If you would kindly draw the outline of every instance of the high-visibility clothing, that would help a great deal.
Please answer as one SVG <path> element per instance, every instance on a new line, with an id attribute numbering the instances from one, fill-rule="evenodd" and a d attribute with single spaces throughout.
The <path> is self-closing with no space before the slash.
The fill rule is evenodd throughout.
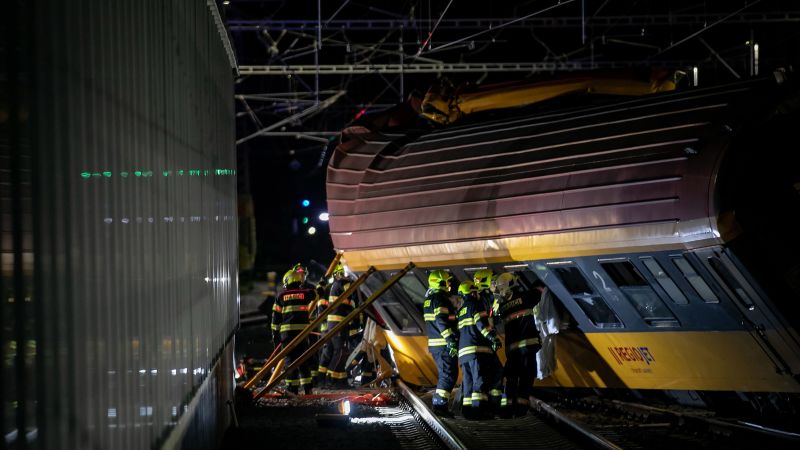
<path id="1" fill-rule="evenodd" d="M 278 295 L 273 306 L 272 321 L 272 329 L 274 334 L 279 334 L 281 343 L 286 347 L 309 323 L 309 305 L 317 300 L 318 296 L 314 289 L 306 288 L 289 289 Z M 311 392 L 311 363 L 306 361 L 298 368 L 288 373 L 286 379 L 286 384 L 292 392 L 296 392 L 301 385 L 307 394 Z M 307 338 L 294 348 L 283 360 L 287 368 L 309 348 Z"/>
<path id="2" fill-rule="evenodd" d="M 443 290 L 430 290 L 424 301 L 423 310 L 428 338 L 428 346 L 437 367 L 438 375 L 437 387 L 432 400 L 434 408 L 442 409 L 447 407 L 450 394 L 458 377 L 458 359 L 454 356 L 450 356 L 447 347 L 447 343 L 451 342 L 455 345 L 457 341 L 457 326 L 455 318 L 456 312 L 447 292 Z"/>
<path id="3" fill-rule="evenodd" d="M 495 319 L 499 318 L 503 322 L 505 330 L 505 342 L 506 354 L 511 353 L 521 348 L 530 348 L 538 345 L 539 335 L 533 315 L 533 309 L 539 301 L 536 293 L 513 288 L 511 298 L 498 301 L 495 306 Z"/>
<path id="4" fill-rule="evenodd" d="M 538 292 L 524 292 L 515 287 L 510 298 L 497 301 L 495 315 L 502 320 L 505 328 L 505 343 L 507 359 L 503 374 L 506 379 L 505 394 L 509 406 L 513 408 L 515 414 L 526 414 L 528 407 L 528 399 L 537 373 L 536 362 L 536 353 L 540 347 L 539 335 L 534 318 L 533 309 L 539 301 Z"/>
<path id="5" fill-rule="evenodd" d="M 330 381 L 337 381 L 340 386 L 344 386 L 347 380 L 346 361 L 348 354 L 348 340 L 355 319 L 349 326 L 339 332 L 329 341 L 325 345 L 320 355 L 318 370 L 320 374 L 324 374 Z M 354 309 L 357 303 L 357 293 L 355 292 L 329 313 L 322 332 L 328 333 L 348 316 Z M 346 278 L 335 280 L 331 286 L 329 296 L 326 302 L 318 302 L 317 315 L 321 313 L 338 299 L 352 283 L 352 279 Z"/>
<path id="6" fill-rule="evenodd" d="M 426 297 L 423 304 L 423 312 L 428 338 L 428 344 L 429 348 L 438 347 L 444 347 L 448 341 L 456 342 L 457 338 L 457 329 L 455 315 L 456 311 L 446 291 L 430 291 Z"/>

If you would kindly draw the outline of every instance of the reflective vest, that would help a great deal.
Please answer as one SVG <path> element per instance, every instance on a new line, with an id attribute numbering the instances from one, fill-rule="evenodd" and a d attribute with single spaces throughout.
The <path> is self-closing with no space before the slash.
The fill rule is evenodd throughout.
<path id="1" fill-rule="evenodd" d="M 495 319 L 502 319 L 505 329 L 505 348 L 507 353 L 521 349 L 534 347 L 534 351 L 538 350 L 539 342 L 539 335 L 534 318 L 533 309 L 539 301 L 538 292 L 531 292 L 514 289 L 510 298 L 498 301 L 495 307 Z"/>
<path id="2" fill-rule="evenodd" d="M 430 291 L 426 297 L 423 306 L 423 312 L 428 338 L 428 346 L 432 348 L 441 348 L 447 344 L 447 340 L 457 338 L 457 332 L 455 316 L 456 312 L 449 298 L 449 294 L 445 291 Z"/>
<path id="3" fill-rule="evenodd" d="M 317 299 L 317 294 L 315 290 L 307 288 L 299 288 L 297 289 L 289 289 L 279 294 L 274 303 L 272 314 L 272 328 L 273 332 L 280 332 L 282 342 L 297 334 L 305 328 L 309 323 L 309 305 Z"/>
<path id="4" fill-rule="evenodd" d="M 462 296 L 464 303 L 458 312 L 459 350 L 458 354 L 460 362 L 467 361 L 477 358 L 480 353 L 492 354 L 490 336 L 494 334 L 493 328 L 489 323 L 488 313 L 484 307 L 481 299 L 470 295 Z"/>

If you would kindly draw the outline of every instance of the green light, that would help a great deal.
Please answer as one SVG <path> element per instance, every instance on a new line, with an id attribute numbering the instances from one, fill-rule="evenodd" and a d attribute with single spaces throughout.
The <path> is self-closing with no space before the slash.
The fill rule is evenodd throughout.
<path id="1" fill-rule="evenodd" d="M 162 172 L 162 173 L 164 177 L 168 177 L 172 172 L 173 171 L 166 170 Z"/>
<path id="2" fill-rule="evenodd" d="M 86 178 L 90 178 L 91 174 L 92 173 L 87 172 L 83 172 L 79 175 L 81 175 L 81 177 Z"/>
<path id="3" fill-rule="evenodd" d="M 302 223 L 305 224 L 307 224 L 309 222 L 309 218 L 307 217 L 303 217 L 302 219 Z"/>
<path id="4" fill-rule="evenodd" d="M 112 176 L 112 172 L 108 171 L 104 171 L 103 173 L 102 171 L 102 175 L 105 177 L 110 177 Z"/>
<path id="5" fill-rule="evenodd" d="M 143 173 L 142 171 L 142 176 L 145 177 L 152 177 L 153 173 L 152 171 L 144 171 Z"/>
<path id="6" fill-rule="evenodd" d="M 177 172 L 179 176 L 183 176 L 184 174 L 184 170 L 182 169 L 178 170 Z"/>
<path id="7" fill-rule="evenodd" d="M 123 178 L 127 178 L 129 176 L 129 172 L 121 172 L 120 174 Z"/>
<path id="8" fill-rule="evenodd" d="M 142 172 L 140 171 L 135 171 L 134 174 L 136 177 L 140 177 L 142 176 Z"/>

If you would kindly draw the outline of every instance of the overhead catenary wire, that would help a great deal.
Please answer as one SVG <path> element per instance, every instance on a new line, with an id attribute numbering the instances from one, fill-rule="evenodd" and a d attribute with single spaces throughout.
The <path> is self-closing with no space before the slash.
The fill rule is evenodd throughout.
<path id="1" fill-rule="evenodd" d="M 432 50 L 418 52 L 418 54 L 427 54 L 437 52 L 474 38 L 489 32 L 495 31 L 508 26 L 554 9 L 574 2 L 576 0 L 566 0 L 540 10 L 525 16 L 511 20 L 495 27 L 484 30 L 473 34 L 436 47 L 436 49 L 430 49 Z"/>
<path id="2" fill-rule="evenodd" d="M 704 32 L 736 15 L 749 8 L 761 2 L 761 0 L 756 0 L 751 3 L 747 4 L 741 8 L 729 14 L 715 22 L 707 26 L 706 26 L 664 49 L 650 56 L 649 59 L 653 58 L 660 55 L 673 48 L 678 46 Z"/>

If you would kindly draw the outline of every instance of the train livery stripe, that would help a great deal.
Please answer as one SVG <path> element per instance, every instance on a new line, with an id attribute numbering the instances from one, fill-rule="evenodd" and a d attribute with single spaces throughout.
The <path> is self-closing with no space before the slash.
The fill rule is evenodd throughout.
<path id="1" fill-rule="evenodd" d="M 765 391 L 800 392 L 800 385 L 789 376 L 779 374 L 751 335 L 745 331 L 689 332 L 661 332 L 654 333 L 629 332 L 625 333 L 567 333 L 557 336 L 557 369 L 550 377 L 536 382 L 537 386 L 633 388 L 640 389 L 742 391 Z"/>
<path id="2" fill-rule="evenodd" d="M 638 251 L 680 250 L 722 244 L 719 233 L 712 225 L 713 221 L 709 219 L 680 222 L 652 223 L 621 227 L 502 238 L 496 239 L 450 242 L 389 248 L 354 250 L 345 251 L 343 258 L 354 272 L 362 271 L 372 264 L 384 270 L 404 267 L 410 260 L 420 267 L 433 267 L 491 263 L 496 262 L 519 262 L 544 259 L 597 255 L 623 252 L 634 247 Z"/>

